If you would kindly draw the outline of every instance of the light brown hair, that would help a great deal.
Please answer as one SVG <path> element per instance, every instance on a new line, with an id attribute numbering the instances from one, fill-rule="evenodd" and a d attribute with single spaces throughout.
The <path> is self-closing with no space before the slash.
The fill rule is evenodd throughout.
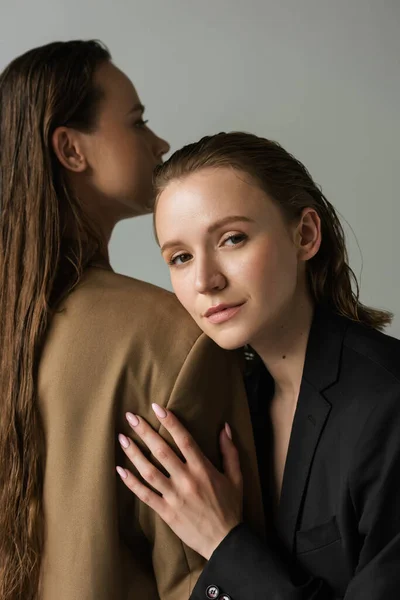
<path id="1" fill-rule="evenodd" d="M 35 600 L 38 595 L 44 528 L 42 505 L 44 438 L 37 402 L 37 371 L 41 351 L 51 315 L 59 300 L 78 283 L 85 267 L 100 248 L 100 242 L 85 216 L 78 198 L 73 193 L 52 148 L 52 135 L 57 126 L 70 126 L 87 132 L 96 127 L 97 109 L 103 94 L 94 83 L 93 77 L 98 65 L 110 59 L 109 51 L 97 41 L 69 41 L 52 43 L 29 51 L 12 61 L 0 75 L 0 329 L 2 343 L 0 357 L 0 596 L 1 600 Z"/>
<path id="2" fill-rule="evenodd" d="M 304 209 L 308 207 L 313 208 L 318 214 L 321 220 L 322 240 L 319 251 L 307 264 L 308 283 L 314 302 L 328 305 L 339 314 L 374 328 L 381 329 L 391 322 L 392 316 L 389 312 L 368 307 L 362 304 L 359 299 L 359 288 L 356 277 L 349 264 L 343 229 L 335 209 L 315 183 L 304 165 L 284 149 L 276 142 L 254 135 L 240 132 L 230 132 L 204 137 L 199 142 L 190 144 L 177 151 L 162 165 L 155 172 L 155 183 L 157 198 L 170 182 L 206 168 L 233 168 L 250 176 L 270 198 L 278 204 L 287 220 L 291 222 L 299 219 Z"/>

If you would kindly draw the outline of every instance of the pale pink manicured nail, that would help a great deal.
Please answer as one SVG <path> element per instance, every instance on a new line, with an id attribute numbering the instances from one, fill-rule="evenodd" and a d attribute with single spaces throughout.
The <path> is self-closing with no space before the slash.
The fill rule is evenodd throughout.
<path id="1" fill-rule="evenodd" d="M 116 469 L 118 473 L 122 479 L 126 479 L 127 478 L 127 474 L 125 470 L 125 469 L 122 468 L 118 466 L 117 465 Z"/>
<path id="2" fill-rule="evenodd" d="M 139 423 L 139 420 L 137 416 L 129 412 L 125 414 L 128 421 L 132 427 L 136 427 Z"/>
<path id="3" fill-rule="evenodd" d="M 228 423 L 225 423 L 225 430 L 227 435 L 230 440 L 232 440 L 232 432 L 230 427 Z"/>
<path id="4" fill-rule="evenodd" d="M 162 419 L 166 417 L 167 415 L 167 414 L 166 410 L 157 404 L 153 402 L 152 406 L 153 410 L 158 417 Z"/>
<path id="5" fill-rule="evenodd" d="M 126 438 L 123 434 L 119 434 L 118 438 L 120 443 L 123 448 L 128 448 L 129 446 L 129 442 L 128 438 Z"/>

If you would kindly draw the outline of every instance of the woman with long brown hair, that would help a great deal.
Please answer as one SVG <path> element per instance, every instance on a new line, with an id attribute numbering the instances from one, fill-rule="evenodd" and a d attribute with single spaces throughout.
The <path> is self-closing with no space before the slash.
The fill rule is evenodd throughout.
<path id="1" fill-rule="evenodd" d="M 398 598 L 400 577 L 400 342 L 380 331 L 391 321 L 391 314 L 360 303 L 357 283 L 348 262 L 343 230 L 335 210 L 312 179 L 305 167 L 277 143 L 247 133 L 220 133 L 179 150 L 157 171 L 155 228 L 163 256 L 170 269 L 172 283 L 179 300 L 204 332 L 226 350 L 247 347 L 247 384 L 257 460 L 252 464 L 261 479 L 266 531 L 250 528 L 242 514 L 242 500 L 250 491 L 243 483 L 239 462 L 247 457 L 233 445 L 244 436 L 242 427 L 225 425 L 219 437 L 225 469 L 224 475 L 212 466 L 188 431 L 170 411 L 155 405 L 154 410 L 160 423 L 169 431 L 186 460 L 182 461 L 140 416 L 128 415 L 135 441 L 143 440 L 168 474 L 151 465 L 133 440 L 121 435 L 120 444 L 146 482 L 151 481 L 152 491 L 136 475 L 118 466 L 122 481 L 164 520 L 184 542 L 209 560 L 190 598 L 309 600 L 324 600 L 338 598 L 376 600 Z"/>
<path id="2" fill-rule="evenodd" d="M 215 406 L 215 431 L 219 427 L 221 406 L 214 401 L 220 396 L 219 374 L 234 382 L 239 374 L 234 364 L 205 337 L 169 292 L 113 272 L 109 263 L 107 245 L 114 227 L 119 220 L 151 212 L 153 203 L 152 174 L 169 145 L 152 132 L 143 119 L 143 107 L 131 82 L 111 61 L 109 51 L 97 41 L 55 42 L 29 51 L 12 61 L 0 76 L 0 332 L 2 341 L 0 360 L 0 600 L 113 600 L 135 598 L 182 598 L 182 590 L 189 589 L 192 573 L 199 573 L 203 564 L 199 556 L 188 559 L 181 543 L 159 519 L 133 501 L 115 475 L 116 432 L 123 428 L 123 414 L 128 410 L 146 411 L 152 401 L 179 407 L 184 417 L 189 399 L 198 394 Z M 243 398 L 233 385 L 232 394 Z M 97 497 L 102 480 L 101 502 Z"/>

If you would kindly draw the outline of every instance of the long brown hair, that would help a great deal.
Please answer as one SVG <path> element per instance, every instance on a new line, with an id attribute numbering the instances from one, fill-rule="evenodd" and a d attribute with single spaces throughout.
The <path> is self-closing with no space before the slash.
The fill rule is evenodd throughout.
<path id="1" fill-rule="evenodd" d="M 87 220 L 78 199 L 73 193 L 52 149 L 52 134 L 58 126 L 71 126 L 86 132 L 95 129 L 97 108 L 103 94 L 94 83 L 94 73 L 99 64 L 110 59 L 109 51 L 97 41 L 71 41 L 52 43 L 29 51 L 11 62 L 0 75 L 0 329 L 2 339 L 0 360 L 0 600 L 32 600 L 37 599 L 44 528 L 42 506 L 44 436 L 37 404 L 36 376 L 40 354 L 50 317 L 58 300 L 78 283 L 84 269 L 101 245 L 99 239 Z"/>
<path id="2" fill-rule="evenodd" d="M 276 142 L 250 134 L 238 132 L 230 132 L 202 138 L 199 142 L 190 144 L 175 152 L 155 173 L 155 185 L 158 198 L 170 181 L 178 179 L 205 168 L 229 167 L 248 174 L 280 207 L 289 222 L 299 219 L 304 208 L 309 207 L 315 209 L 321 219 L 322 241 L 319 251 L 307 264 L 307 269 L 310 291 L 315 302 L 330 305 L 337 313 L 374 328 L 380 329 L 390 323 L 392 318 L 391 313 L 364 306 L 359 299 L 359 288 L 356 277 L 349 264 L 343 229 L 335 209 L 315 183 L 304 165 L 284 149 Z"/>

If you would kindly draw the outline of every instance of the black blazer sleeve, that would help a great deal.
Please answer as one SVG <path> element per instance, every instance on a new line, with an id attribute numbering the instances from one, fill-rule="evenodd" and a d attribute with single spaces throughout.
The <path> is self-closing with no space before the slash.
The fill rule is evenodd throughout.
<path id="1" fill-rule="evenodd" d="M 344 600 L 394 600 L 400 598 L 400 398 L 396 384 L 391 395 L 387 388 L 382 390 L 382 397 L 371 411 L 356 445 L 353 456 L 349 457 L 351 465 L 348 472 L 348 490 L 354 509 L 355 521 L 346 525 L 355 529 L 353 540 L 358 553 L 358 561 L 352 568 L 353 574 L 344 596 Z M 335 594 L 322 580 L 305 573 L 304 585 L 296 586 L 287 566 L 267 544 L 263 543 L 244 525 L 238 525 L 222 542 L 212 555 L 199 579 L 191 596 L 191 600 L 205 600 L 207 587 L 213 585 L 219 588 L 221 594 L 227 594 L 234 600 L 330 600 L 335 598 Z M 348 549 L 342 548 L 345 555 Z"/>
<path id="2" fill-rule="evenodd" d="M 312 577 L 306 577 L 307 581 L 301 586 L 295 586 L 292 581 L 288 570 L 280 560 L 275 552 L 256 537 L 245 524 L 241 524 L 230 532 L 214 552 L 207 564 L 192 593 L 190 600 L 204 600 L 207 596 L 207 590 L 214 587 L 218 588 L 219 592 L 217 598 L 226 594 L 233 600 L 268 600 L 295 600 L 299 599 L 330 600 L 334 598 L 331 591 L 322 581 Z"/>

